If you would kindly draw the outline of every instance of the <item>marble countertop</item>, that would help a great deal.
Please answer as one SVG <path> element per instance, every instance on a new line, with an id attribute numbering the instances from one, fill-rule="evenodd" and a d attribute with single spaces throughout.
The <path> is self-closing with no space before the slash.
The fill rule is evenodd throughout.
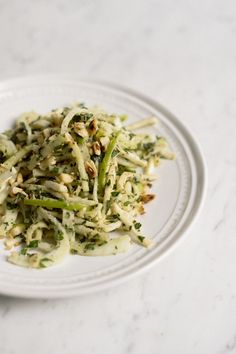
<path id="1" fill-rule="evenodd" d="M 0 354 L 71 354 L 75 353 L 92 354 L 124 354 L 173 354 L 217 354 L 236 353 L 236 160 L 235 156 L 236 146 L 235 132 L 236 128 L 236 41 L 236 8 L 234 0 L 223 1 L 219 0 L 179 1 L 132 0 L 110 1 L 62 0 L 16 1 L 0 0 L 0 79 L 37 73 L 68 72 L 110 80 L 132 87 L 153 97 L 165 105 L 181 119 L 197 136 L 205 154 L 209 171 L 209 189 L 204 211 L 189 235 L 172 253 L 149 271 L 135 279 L 113 289 L 92 295 L 64 300 L 43 300 L 37 301 L 0 297 Z"/>

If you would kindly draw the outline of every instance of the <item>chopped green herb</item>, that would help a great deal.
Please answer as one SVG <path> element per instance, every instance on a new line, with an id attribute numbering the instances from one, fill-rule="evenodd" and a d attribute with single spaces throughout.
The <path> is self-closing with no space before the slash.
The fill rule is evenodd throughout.
<path id="1" fill-rule="evenodd" d="M 74 122 L 85 122 L 94 116 L 93 115 L 92 113 L 82 112 L 80 113 L 75 115 L 72 120 Z"/>
<path id="2" fill-rule="evenodd" d="M 102 240 L 100 241 L 99 241 L 98 245 L 99 247 L 105 245 L 103 244 L 107 244 L 107 241 L 106 240 Z"/>
<path id="3" fill-rule="evenodd" d="M 128 115 L 124 114 L 122 114 L 121 116 L 120 114 L 120 118 L 121 122 L 123 122 L 127 120 L 128 119 Z"/>
<path id="4" fill-rule="evenodd" d="M 118 155 L 119 154 L 119 150 L 115 149 L 115 151 L 114 149 L 111 155 L 111 157 L 114 157 Z"/>
<path id="5" fill-rule="evenodd" d="M 81 145 L 85 142 L 85 138 L 82 137 L 77 135 L 76 138 L 77 143 Z"/>
<path id="6" fill-rule="evenodd" d="M 59 168 L 57 167 L 53 167 L 52 172 L 54 173 L 58 173 L 59 172 Z"/>
<path id="7" fill-rule="evenodd" d="M 131 133 L 129 133 L 129 137 L 131 141 L 135 136 L 135 134 Z"/>
<path id="8" fill-rule="evenodd" d="M 27 247 L 25 247 L 21 249 L 20 254 L 25 255 L 26 255 L 27 251 L 28 251 Z"/>
<path id="9" fill-rule="evenodd" d="M 135 222 L 134 225 L 135 229 L 138 229 L 136 230 L 140 229 L 142 225 L 140 224 L 142 223 Z"/>
<path id="10" fill-rule="evenodd" d="M 8 210 L 12 210 L 16 208 L 16 205 L 9 203 L 7 203 L 7 208 Z"/>
<path id="11" fill-rule="evenodd" d="M 38 247 L 38 245 L 39 241 L 37 240 L 33 240 L 29 243 L 28 247 L 30 248 L 34 248 Z"/>
<path id="12" fill-rule="evenodd" d="M 55 236 L 56 240 L 60 241 L 64 239 L 63 232 L 59 231 L 56 233 L 55 232 Z"/>
<path id="13" fill-rule="evenodd" d="M 150 152 L 153 151 L 155 144 L 154 142 L 149 142 L 151 143 L 145 143 L 143 144 L 143 148 L 146 152 Z"/>
<path id="14" fill-rule="evenodd" d="M 87 243 L 84 248 L 86 250 L 94 250 L 95 248 L 95 247 L 94 243 Z"/>
<path id="15" fill-rule="evenodd" d="M 140 242 L 143 242 L 145 238 L 146 237 L 140 236 L 138 236 L 138 240 L 139 238 Z"/>

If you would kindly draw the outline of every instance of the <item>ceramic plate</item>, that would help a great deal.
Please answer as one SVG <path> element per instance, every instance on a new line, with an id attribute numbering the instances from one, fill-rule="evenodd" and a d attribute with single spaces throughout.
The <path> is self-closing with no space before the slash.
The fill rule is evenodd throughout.
<path id="1" fill-rule="evenodd" d="M 6 259 L 7 251 L 5 251 L 2 243 L 0 243 L 0 293 L 15 296 L 35 298 L 44 298 L 63 297 L 86 294 L 112 286 L 142 272 L 161 259 L 186 232 L 196 217 L 202 205 L 204 197 L 206 184 L 206 172 L 203 158 L 196 141 L 180 121 L 157 102 L 132 90 L 108 83 L 85 80 L 70 76 L 42 76 L 11 80 L 0 83 L 0 131 L 8 129 L 21 112 L 32 110 L 44 113 L 51 109 L 80 100 L 88 105 L 99 104 L 109 111 L 129 115 L 129 123 L 148 116 L 158 116 L 160 124 L 154 129 L 156 134 L 166 137 L 171 148 L 176 154 L 176 161 L 163 161 L 158 173 L 160 179 L 154 184 L 153 192 L 157 194 L 157 198 L 146 207 L 146 214 L 141 219 L 143 226 L 143 233 L 154 239 L 154 247 L 150 250 L 134 245 L 128 253 L 122 255 L 103 257 L 85 257 L 68 255 L 62 264 L 42 270 L 26 269 L 8 263 Z"/>

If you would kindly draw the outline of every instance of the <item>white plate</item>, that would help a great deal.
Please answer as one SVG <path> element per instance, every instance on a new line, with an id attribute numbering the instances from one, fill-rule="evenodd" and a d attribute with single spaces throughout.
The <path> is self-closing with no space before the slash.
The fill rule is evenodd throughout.
<path id="1" fill-rule="evenodd" d="M 147 212 L 141 219 L 143 226 L 144 233 L 154 239 L 155 243 L 154 247 L 150 250 L 134 245 L 129 253 L 123 255 L 103 257 L 85 257 L 69 255 L 62 264 L 50 268 L 39 270 L 21 268 L 6 262 L 6 253 L 1 242 L 0 247 L 0 293 L 16 296 L 35 298 L 52 298 L 79 295 L 89 293 L 115 285 L 146 269 L 158 260 L 181 238 L 196 217 L 202 205 L 206 187 L 206 171 L 202 155 L 196 142 L 186 128 L 169 112 L 158 103 L 134 91 L 111 84 L 80 79 L 70 76 L 52 76 L 51 75 L 11 80 L 0 83 L 0 131 L 9 128 L 19 113 L 33 109 L 39 112 L 45 112 L 56 107 L 80 100 L 89 105 L 94 104 L 99 104 L 109 111 L 128 114 L 131 122 L 147 116 L 157 116 L 161 122 L 155 130 L 156 134 L 166 137 L 177 157 L 175 161 L 163 161 L 159 170 L 159 180 L 155 185 L 153 189 L 159 197 L 147 206 Z"/>

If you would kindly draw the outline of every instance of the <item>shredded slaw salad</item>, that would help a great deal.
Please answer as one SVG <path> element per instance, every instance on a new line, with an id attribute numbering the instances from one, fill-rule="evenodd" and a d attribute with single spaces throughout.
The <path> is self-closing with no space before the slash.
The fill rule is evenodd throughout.
<path id="1" fill-rule="evenodd" d="M 14 128 L 0 135 L 0 238 L 4 238 L 5 248 L 12 251 L 8 257 L 9 262 L 25 267 L 42 268 L 50 266 L 60 261 L 69 253 L 91 256 L 99 256 L 112 255 L 128 251 L 132 241 L 144 247 L 151 247 L 152 241 L 141 232 L 141 223 L 137 221 L 137 217 L 144 212 L 144 205 L 155 197 L 149 190 L 156 178 L 154 168 L 158 166 L 161 159 L 174 159 L 174 154 L 169 150 L 166 140 L 162 137 L 140 132 L 140 128 L 157 123 L 157 119 L 153 117 L 144 119 L 130 125 L 125 125 L 127 116 L 108 113 L 97 107 L 88 108 L 82 102 L 54 110 L 44 116 L 34 112 L 24 113 L 17 120 Z"/>

